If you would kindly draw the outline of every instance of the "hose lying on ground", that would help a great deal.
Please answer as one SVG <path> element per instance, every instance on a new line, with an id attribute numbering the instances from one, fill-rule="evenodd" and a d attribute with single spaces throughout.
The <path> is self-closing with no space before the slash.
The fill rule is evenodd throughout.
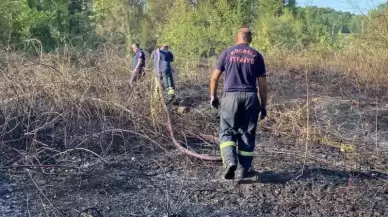
<path id="1" fill-rule="evenodd" d="M 174 135 L 173 128 L 169 111 L 164 99 L 162 88 L 161 80 L 159 76 L 155 76 L 157 77 L 157 81 L 158 87 L 160 91 L 158 91 L 160 96 L 161 102 L 165 111 L 167 119 L 167 124 L 170 135 L 171 138 L 173 143 L 177 148 L 179 150 L 185 154 L 189 155 L 190 156 L 204 160 L 211 161 L 221 161 L 222 159 L 221 157 L 202 154 L 199 154 L 193 151 L 189 150 L 184 147 L 176 140 Z"/>
<path id="2" fill-rule="evenodd" d="M 156 59 L 157 57 L 156 65 L 156 69 L 159 73 L 156 73 L 157 83 L 159 89 L 159 93 L 160 99 L 166 114 L 167 118 L 168 129 L 173 143 L 177 148 L 179 150 L 185 154 L 189 155 L 190 156 L 204 160 L 211 161 L 220 161 L 223 159 L 219 156 L 214 156 L 202 154 L 199 154 L 193 151 L 189 150 L 184 147 L 176 140 L 174 135 L 173 128 L 169 111 L 164 99 L 163 90 L 162 92 L 163 89 L 160 76 L 157 74 L 160 74 L 160 53 L 158 48 L 156 51 Z"/>

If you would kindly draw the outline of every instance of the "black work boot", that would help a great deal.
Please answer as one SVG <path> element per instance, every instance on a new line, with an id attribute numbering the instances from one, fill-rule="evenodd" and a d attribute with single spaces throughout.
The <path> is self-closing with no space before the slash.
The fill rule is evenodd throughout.
<path id="1" fill-rule="evenodd" d="M 168 94 L 167 92 L 168 97 L 167 104 L 168 104 L 174 101 L 175 97 L 175 92 L 173 88 L 168 88 Z"/>
<path id="2" fill-rule="evenodd" d="M 235 172 L 235 177 L 233 177 L 237 180 L 241 180 L 247 177 L 248 177 L 249 173 L 249 169 L 245 169 L 240 166 L 239 166 Z"/>
<path id="3" fill-rule="evenodd" d="M 168 104 L 174 101 L 175 97 L 175 94 L 169 94 L 168 97 L 167 104 Z"/>
<path id="4" fill-rule="evenodd" d="M 235 164 L 231 164 L 227 165 L 225 170 L 223 174 L 223 178 L 226 179 L 234 179 L 235 175 L 235 171 L 237 167 L 237 165 Z"/>
<path id="5" fill-rule="evenodd" d="M 237 151 L 235 145 L 231 145 L 224 147 L 223 148 L 221 144 L 221 155 L 223 160 L 223 164 L 225 169 L 223 173 L 224 180 L 225 179 L 234 179 L 235 169 L 236 171 L 238 163 L 237 158 Z M 234 142 L 230 142 L 231 144 Z"/>

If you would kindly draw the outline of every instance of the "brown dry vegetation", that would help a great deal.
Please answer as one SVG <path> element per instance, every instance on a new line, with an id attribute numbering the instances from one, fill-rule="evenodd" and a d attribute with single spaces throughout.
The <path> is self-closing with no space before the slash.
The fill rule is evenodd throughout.
<path id="1" fill-rule="evenodd" d="M 97 53 L 83 55 L 78 58 L 48 55 L 33 58 L 14 53 L 2 53 L 0 57 L 1 150 L 0 165 L 0 184 L 12 186 L 18 190 L 0 190 L 0 196 L 11 195 L 17 202 L 0 201 L 1 214 L 5 216 L 26 216 L 29 212 L 33 216 L 75 216 L 82 208 L 97 207 L 106 216 L 162 216 L 178 212 L 186 216 L 296 216 L 339 216 L 386 216 L 387 193 L 388 109 L 387 69 L 388 55 L 362 55 L 358 52 L 330 54 L 285 54 L 266 58 L 270 86 L 269 117 L 261 124 L 255 169 L 262 172 L 261 183 L 265 183 L 265 172 L 287 173 L 286 182 L 295 180 L 291 185 L 280 186 L 272 183 L 285 181 L 279 176 L 267 186 L 258 187 L 254 180 L 233 197 L 224 195 L 234 191 L 229 185 L 219 180 L 216 172 L 221 166 L 217 163 L 201 162 L 178 153 L 172 146 L 167 132 L 165 115 L 155 94 L 151 70 L 147 70 L 147 79 L 134 88 L 129 87 L 128 59 L 118 54 L 114 49 L 106 48 Z M 217 136 L 217 112 L 208 106 L 208 80 L 214 65 L 214 60 L 205 60 L 200 64 L 193 64 L 182 60 L 176 68 L 176 80 L 179 103 L 191 107 L 191 113 L 179 115 L 171 105 L 175 133 L 180 141 L 199 152 L 218 154 L 217 143 L 213 141 L 197 142 L 197 135 L 203 134 Z M 143 193 L 152 199 L 153 192 L 162 189 L 171 194 L 161 193 L 163 205 L 183 202 L 174 210 L 170 206 L 152 209 L 152 203 L 147 206 L 130 193 L 132 188 L 127 183 L 141 177 L 140 173 L 160 178 L 155 189 L 141 182 L 148 193 Z M 346 185 L 330 191 L 330 195 L 348 194 L 335 204 L 330 197 L 320 192 L 313 184 L 320 181 L 325 185 L 340 185 L 337 179 L 315 180 L 327 173 L 333 174 L 340 173 L 347 179 Z M 112 199 L 101 198 L 93 202 L 97 198 L 87 193 L 104 190 L 108 185 L 116 187 L 107 192 Z M 242 199 L 244 206 L 257 206 L 250 211 L 232 210 L 229 205 Z M 384 196 L 383 202 L 364 204 L 363 196 L 367 195 L 369 200 Z M 275 199 L 264 200 L 263 192 L 276 195 Z M 159 168 L 169 168 L 173 171 L 171 175 L 165 175 L 169 172 Z M 119 179 L 124 173 L 128 177 L 124 180 Z M 73 197 L 77 192 L 85 197 Z M 297 208 L 299 204 L 304 204 L 305 208 Z M 359 191 L 352 192 L 352 185 Z"/>

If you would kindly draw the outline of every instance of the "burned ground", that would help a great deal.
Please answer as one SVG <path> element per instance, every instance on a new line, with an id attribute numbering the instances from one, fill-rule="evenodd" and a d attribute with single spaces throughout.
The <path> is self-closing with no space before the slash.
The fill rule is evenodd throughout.
<path id="1" fill-rule="evenodd" d="M 66 78 L 56 86 L 32 85 L 17 83 L 16 90 L 25 89 L 23 93 L 33 90 L 40 93 L 24 99 L 21 93 L 15 103 L 2 103 L 2 136 L 0 164 L 0 216 L 179 216 L 183 217 L 218 216 L 387 216 L 388 196 L 387 137 L 388 89 L 374 85 L 360 85 L 349 75 L 318 69 L 306 71 L 302 68 L 294 69 L 271 67 L 269 75 L 270 91 L 269 118 L 260 124 L 253 175 L 240 183 L 222 180 L 220 176 L 222 167 L 220 162 L 206 162 L 186 156 L 174 148 L 169 137 L 163 112 L 151 95 L 152 81 L 144 81 L 144 89 L 132 92 L 120 76 L 112 78 L 107 77 L 95 67 L 89 71 L 96 72 L 94 80 L 78 82 L 82 76 Z M 189 80 L 183 70 L 177 72 L 178 104 L 190 107 L 190 112 L 183 114 L 176 112 L 176 105 L 170 105 L 175 134 L 180 142 L 197 151 L 212 154 L 219 154 L 217 141 L 197 139 L 200 134 L 217 137 L 218 122 L 216 110 L 208 107 L 208 74 L 204 71 L 202 77 Z M 69 92 L 65 103 L 62 88 L 69 85 L 80 92 Z M 14 72 L 15 79 L 22 72 Z M 50 74 L 42 69 L 39 74 Z"/>

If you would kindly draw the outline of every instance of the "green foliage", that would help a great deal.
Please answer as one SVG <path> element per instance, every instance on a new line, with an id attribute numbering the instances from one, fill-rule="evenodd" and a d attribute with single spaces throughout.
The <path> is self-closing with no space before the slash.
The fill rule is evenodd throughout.
<path id="1" fill-rule="evenodd" d="M 369 14 L 369 19 L 367 20 L 369 24 L 366 28 L 366 34 L 365 34 L 372 42 L 377 43 L 377 47 L 381 46 L 388 47 L 388 4 L 381 4 L 375 9 L 370 11 Z"/>
<path id="2" fill-rule="evenodd" d="M 366 18 L 346 12 L 339 12 L 330 8 L 308 7 L 296 7 L 296 0 L 203 0 L 197 1 L 177 0 L 28 0 L 3 0 L 0 6 L 0 46 L 28 50 L 41 44 L 46 52 L 59 49 L 65 45 L 77 49 L 86 48 L 93 48 L 93 44 L 102 40 L 116 44 L 125 44 L 128 49 L 132 43 L 137 42 L 150 53 L 157 44 L 168 43 L 172 48 L 177 58 L 192 58 L 197 59 L 201 57 L 217 56 L 226 47 L 233 45 L 235 32 L 242 26 L 252 27 L 254 34 L 253 46 L 266 53 L 275 53 L 281 51 L 298 51 L 306 49 L 315 50 L 338 50 L 346 48 L 353 41 L 347 36 L 358 37 L 368 37 L 380 42 L 380 46 L 388 41 L 388 23 L 386 6 L 382 5 L 370 11 Z"/>
<path id="3" fill-rule="evenodd" d="M 259 4 L 259 13 L 260 17 L 275 17 L 281 14 L 284 4 L 283 0 L 261 0 Z"/>
<path id="4" fill-rule="evenodd" d="M 287 9 L 282 15 L 278 17 L 270 16 L 263 18 L 255 24 L 254 29 L 256 30 L 254 39 L 253 40 L 253 46 L 264 52 L 276 52 L 280 50 L 291 50 L 300 47 L 302 42 L 301 39 L 303 39 L 302 32 L 302 23 L 294 18 L 291 11 Z"/>
<path id="5" fill-rule="evenodd" d="M 90 8 L 87 8 L 87 1 L 74 0 L 70 1 L 66 0 L 59 0 L 55 1 L 45 0 L 23 0 L 19 1 L 7 0 L 3 0 L 1 7 L 0 5 L 1 32 L 0 39 L 2 46 L 10 46 L 19 49 L 28 49 L 31 44 L 37 45 L 38 41 L 45 51 L 50 51 L 67 42 L 73 41 L 73 46 L 77 45 L 72 38 L 83 38 L 79 41 L 82 46 L 86 39 L 93 34 L 92 22 L 89 18 L 89 12 Z"/>
<path id="6" fill-rule="evenodd" d="M 14 23 L 14 19 L 19 12 L 18 8 L 14 6 L 18 6 L 18 4 L 17 3 L 10 0 L 3 0 L 0 6 L 0 43 L 4 46 L 6 46 L 10 41 L 12 34 L 13 34 L 12 29 L 13 29 L 15 25 Z"/>
<path id="7" fill-rule="evenodd" d="M 167 42 L 177 49 L 177 51 L 180 55 L 201 57 L 217 54 L 223 49 L 233 43 L 233 37 L 231 37 L 242 25 L 247 24 L 254 18 L 254 14 L 252 10 L 255 6 L 255 1 L 241 0 L 229 1 L 231 0 L 204 0 L 195 5 L 191 5 L 185 0 L 176 0 L 169 13 L 168 19 L 161 32 L 160 42 Z"/>

